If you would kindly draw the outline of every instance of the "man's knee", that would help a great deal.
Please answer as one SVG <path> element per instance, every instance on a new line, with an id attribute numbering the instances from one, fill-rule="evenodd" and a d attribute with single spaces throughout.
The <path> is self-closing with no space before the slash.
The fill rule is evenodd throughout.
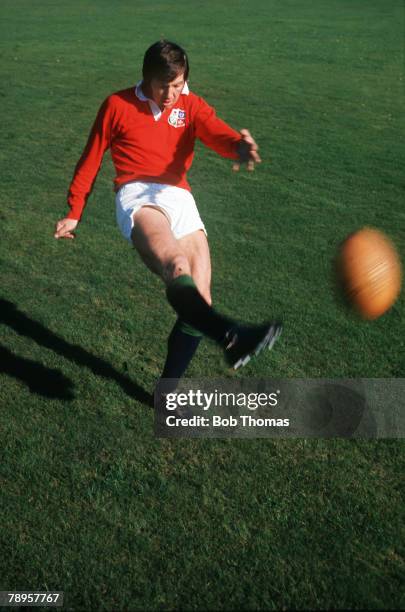
<path id="1" fill-rule="evenodd" d="M 190 275 L 191 271 L 190 265 L 188 260 L 186 256 L 182 253 L 178 253 L 171 257 L 168 263 L 164 267 L 164 281 L 169 282 L 175 278 L 182 275 Z"/>
<path id="2" fill-rule="evenodd" d="M 189 275 L 194 277 L 189 260 L 183 253 L 179 252 L 171 257 L 167 264 L 164 265 L 163 272 L 163 280 L 168 283 L 179 276 L 184 275 Z M 212 304 L 210 285 L 209 281 L 200 282 L 197 278 L 195 280 L 198 290 L 206 302 L 210 305 Z"/>

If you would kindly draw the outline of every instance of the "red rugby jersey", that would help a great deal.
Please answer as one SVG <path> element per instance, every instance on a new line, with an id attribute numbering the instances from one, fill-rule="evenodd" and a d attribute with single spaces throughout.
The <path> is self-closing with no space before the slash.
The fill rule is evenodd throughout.
<path id="1" fill-rule="evenodd" d="M 149 103 L 142 95 L 138 97 L 134 86 L 109 96 L 101 106 L 91 131 L 84 151 L 76 167 L 68 195 L 68 203 L 71 210 L 66 217 L 79 220 L 91 191 L 101 164 L 105 151 L 110 148 L 116 174 L 114 181 L 116 189 L 128 181 L 137 180 L 164 183 L 190 190 L 186 175 L 193 161 L 195 139 L 199 138 L 203 143 L 224 157 L 237 160 L 237 144 L 241 139 L 240 134 L 216 116 L 215 110 L 200 97 L 190 92 L 186 95 L 181 94 L 174 108 L 165 109 L 156 121 Z"/>

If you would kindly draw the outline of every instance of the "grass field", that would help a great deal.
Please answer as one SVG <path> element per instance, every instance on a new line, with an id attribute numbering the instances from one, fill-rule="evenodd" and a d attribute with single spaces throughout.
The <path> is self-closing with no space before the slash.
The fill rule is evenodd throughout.
<path id="1" fill-rule="evenodd" d="M 159 440 L 153 436 L 153 413 L 147 402 L 165 358 L 165 340 L 176 317 L 166 303 L 163 285 L 145 269 L 115 228 L 111 161 L 107 155 L 75 241 L 54 241 L 53 225 L 66 211 L 65 194 L 99 105 L 108 94 L 138 81 L 144 49 L 162 35 L 186 46 L 191 62 L 190 87 L 216 107 L 218 114 L 236 128 L 249 127 L 259 143 L 263 162 L 254 174 L 231 175 L 230 163 L 199 145 L 190 181 L 209 234 L 213 263 L 213 299 L 219 310 L 253 322 L 276 316 L 283 318 L 286 332 L 273 352 L 248 365 L 237 377 L 268 378 L 315 377 L 403 377 L 405 372 L 405 299 L 403 293 L 391 311 L 373 323 L 362 322 L 335 301 L 331 270 L 338 243 L 351 231 L 368 224 L 389 234 L 405 262 L 403 7 L 401 0 L 290 0 L 157 2 L 121 0 L 117 2 L 2 0 L 0 25 L 2 122 L 0 244 L 2 270 L 0 403 L 1 457 L 0 590 L 64 590 L 66 606 L 75 610 L 167 609 L 404 608 L 404 445 L 402 440 Z M 206 341 L 190 366 L 189 376 L 228 376 L 219 349 Z"/>

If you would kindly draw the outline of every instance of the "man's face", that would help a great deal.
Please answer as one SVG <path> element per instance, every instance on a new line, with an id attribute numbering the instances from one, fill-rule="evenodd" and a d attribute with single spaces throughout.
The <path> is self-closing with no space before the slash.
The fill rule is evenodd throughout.
<path id="1" fill-rule="evenodd" d="M 165 82 L 158 79 L 151 79 L 147 94 L 160 108 L 162 110 L 173 107 L 177 102 L 185 83 L 184 77 L 184 73 L 182 73 L 169 82 Z"/>

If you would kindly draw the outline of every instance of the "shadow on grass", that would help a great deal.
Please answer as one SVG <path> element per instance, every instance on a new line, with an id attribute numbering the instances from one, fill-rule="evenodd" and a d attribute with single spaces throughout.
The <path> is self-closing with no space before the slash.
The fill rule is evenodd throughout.
<path id="1" fill-rule="evenodd" d="M 72 381 L 61 373 L 60 370 L 48 368 L 32 360 L 16 356 L 5 347 L 0 346 L 0 371 L 5 373 L 24 382 L 32 392 L 39 394 L 45 397 L 58 399 L 71 400 L 74 398 Z"/>
<path id="2" fill-rule="evenodd" d="M 47 348 L 79 365 L 88 368 L 96 375 L 116 382 L 126 394 L 140 402 L 152 406 L 152 397 L 148 392 L 130 379 L 113 368 L 109 363 L 85 350 L 80 346 L 72 344 L 50 331 L 40 323 L 31 319 L 17 309 L 16 304 L 0 298 L 0 322 L 14 329 L 18 334 L 32 339 L 38 344 Z M 52 370 L 32 361 L 16 357 L 6 349 L 1 348 L 1 355 L 6 351 L 0 370 L 12 376 L 17 377 L 26 382 L 32 391 L 43 394 L 46 384 L 50 384 L 54 391 L 58 379 L 65 391 L 64 399 L 73 399 L 73 395 L 70 389 L 71 381 L 64 376 L 59 370 Z M 48 396 L 61 397 L 57 395 L 51 395 L 48 390 Z M 55 377 L 52 383 L 50 381 L 51 377 Z"/>

